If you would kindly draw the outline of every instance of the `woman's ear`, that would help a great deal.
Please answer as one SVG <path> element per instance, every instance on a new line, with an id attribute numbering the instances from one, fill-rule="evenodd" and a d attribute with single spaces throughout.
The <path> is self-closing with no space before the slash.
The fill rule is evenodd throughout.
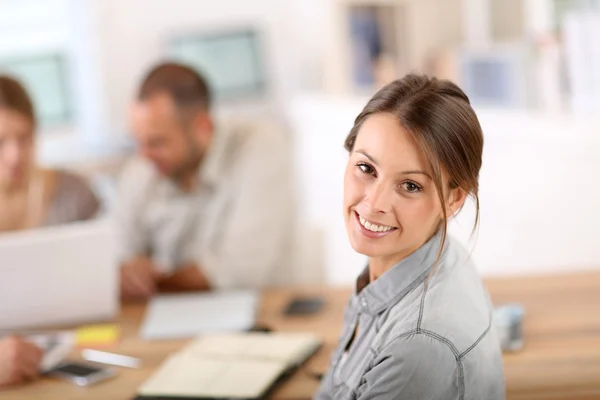
<path id="1" fill-rule="evenodd" d="M 460 187 L 456 187 L 449 190 L 449 194 L 447 204 L 446 202 L 447 207 L 446 212 L 449 218 L 453 216 L 460 211 L 464 204 L 466 200 L 467 196 L 467 192 Z"/>

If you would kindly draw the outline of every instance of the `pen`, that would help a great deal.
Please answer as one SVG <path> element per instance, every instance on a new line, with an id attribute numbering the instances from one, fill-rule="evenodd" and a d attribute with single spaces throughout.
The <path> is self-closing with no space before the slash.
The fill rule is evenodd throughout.
<path id="1" fill-rule="evenodd" d="M 121 355 L 97 350 L 89 349 L 83 349 L 82 352 L 82 356 L 85 360 L 93 362 L 108 364 L 118 366 L 130 368 L 138 368 L 141 366 L 141 362 L 139 358 Z"/>

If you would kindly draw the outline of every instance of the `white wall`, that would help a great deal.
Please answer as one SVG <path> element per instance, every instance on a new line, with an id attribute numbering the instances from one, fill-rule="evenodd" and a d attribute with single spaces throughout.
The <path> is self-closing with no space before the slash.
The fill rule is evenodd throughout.
<path id="1" fill-rule="evenodd" d="M 484 274 L 495 275 L 531 273 L 600 267 L 600 247 L 596 244 L 600 234 L 600 188 L 596 184 L 600 161 L 597 155 L 600 150 L 600 119 L 580 120 L 565 116 L 483 111 L 479 114 L 486 137 L 483 167 L 481 173 L 481 227 L 473 255 Z M 455 233 L 466 233 L 464 225 L 455 227 Z"/>
<path id="2" fill-rule="evenodd" d="M 295 173 L 299 197 L 299 220 L 308 235 L 313 235 L 313 241 L 306 240 L 304 246 L 307 252 L 313 252 L 322 258 L 319 267 L 325 271 L 325 280 L 330 283 L 348 283 L 364 265 L 364 258 L 356 254 L 349 245 L 345 234 L 342 215 L 342 183 L 347 154 L 343 147 L 343 143 L 346 133 L 350 130 L 354 116 L 358 113 L 363 105 L 360 100 L 332 97 L 305 96 L 295 99 L 288 103 L 288 112 L 293 128 Z"/>
<path id="3" fill-rule="evenodd" d="M 600 188 L 597 184 L 597 173 L 600 169 L 600 120 L 577 120 L 567 116 L 529 114 L 488 110 L 477 110 L 485 135 L 484 163 L 480 178 L 481 220 L 480 229 L 475 241 L 469 241 L 472 225 L 472 210 L 467 207 L 451 227 L 451 231 L 472 251 L 482 275 L 506 275 L 539 273 L 600 267 L 600 246 L 596 243 L 600 235 Z M 323 252 L 328 283 L 349 284 L 365 264 L 365 258 L 353 252 L 347 241 L 341 213 L 343 171 L 348 157 L 341 146 L 353 120 L 367 99 L 344 99 L 320 96 L 306 96 L 289 103 L 289 113 L 293 121 L 296 146 L 296 163 L 301 194 L 301 218 L 308 227 L 321 233 L 314 248 Z"/>
<path id="4" fill-rule="evenodd" d="M 59 48 L 67 41 L 67 30 L 64 24 L 65 16 L 69 0 L 50 0 L 42 2 L 35 0 L 24 0 L 14 1 L 0 0 L 0 58 L 7 57 L 13 57 L 17 55 L 28 55 L 30 51 L 49 50 L 55 50 Z"/>
<path id="5" fill-rule="evenodd" d="M 214 1 L 208 0 L 0 0 L 0 58 L 18 56 L 58 50 L 67 54 L 76 118 L 71 124 L 40 128 L 39 157 L 42 163 L 51 165 L 75 162 L 92 157 L 102 157 L 112 152 L 123 151 L 123 133 L 127 131 L 126 121 L 127 107 L 144 72 L 164 56 L 166 43 L 173 34 L 242 26 L 256 27 L 263 34 L 264 53 L 270 87 L 270 92 L 266 99 L 233 107 L 235 111 L 276 110 L 283 100 L 299 90 L 317 89 L 322 83 L 322 60 L 324 49 L 324 39 L 329 29 L 323 11 L 324 0 L 255 0 L 251 1 L 229 0 Z"/>
<path id="6" fill-rule="evenodd" d="M 320 84 L 320 69 L 318 65 L 322 52 L 321 29 L 325 26 L 320 19 L 319 0 L 296 0 L 292 1 L 264 0 L 245 1 L 233 0 L 214 1 L 210 0 L 88 0 L 94 4 L 94 14 L 98 24 L 96 31 L 101 63 L 102 83 L 105 89 L 105 97 L 108 107 L 107 113 L 113 130 L 125 132 L 127 107 L 141 78 L 148 68 L 165 56 L 166 44 L 172 36 L 183 33 L 207 31 L 229 27 L 249 26 L 258 28 L 263 33 L 265 60 L 270 87 L 268 102 L 276 107 L 285 98 L 298 89 L 313 88 Z"/>
<path id="7" fill-rule="evenodd" d="M 63 165 L 75 162 L 88 161 L 92 158 L 100 158 L 122 151 L 122 138 L 111 135 L 110 122 L 106 113 L 109 100 L 104 90 L 106 86 L 104 81 L 99 60 L 99 38 L 98 23 L 103 21 L 102 15 L 96 12 L 95 5 L 92 0 L 24 0 L 18 1 L 0 0 L 0 59 L 8 59 L 32 56 L 49 53 L 59 53 L 65 56 L 68 79 L 66 83 L 70 92 L 73 117 L 71 121 L 57 125 L 40 126 L 37 138 L 39 162 L 46 165 Z"/>
<path id="8" fill-rule="evenodd" d="M 427 64 L 433 55 L 445 50 L 454 49 L 460 45 L 464 37 L 461 7 L 463 0 L 417 0 L 411 4 L 408 23 L 411 27 L 409 31 L 409 40 L 412 62 L 411 68 L 422 71 L 427 68 Z"/>
<path id="9" fill-rule="evenodd" d="M 31 57 L 32 55 L 59 52 L 64 52 L 68 46 L 69 28 L 65 23 L 67 17 L 70 0 L 51 0 L 41 3 L 37 0 L 9 1 L 0 1 L 0 60 L 7 60 Z M 72 130 L 70 126 L 55 126 L 48 130 L 53 134 L 62 136 L 70 134 Z"/>

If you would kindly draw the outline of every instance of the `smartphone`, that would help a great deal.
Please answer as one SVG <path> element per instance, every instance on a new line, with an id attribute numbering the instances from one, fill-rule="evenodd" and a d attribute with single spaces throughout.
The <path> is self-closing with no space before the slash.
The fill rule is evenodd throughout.
<path id="1" fill-rule="evenodd" d="M 48 371 L 46 375 L 70 382 L 78 386 L 88 386 L 105 380 L 114 377 L 116 374 L 115 369 L 102 366 L 98 366 L 90 363 L 74 362 L 67 362 L 60 363 L 60 364 Z"/>
<path id="2" fill-rule="evenodd" d="M 284 314 L 289 316 L 300 315 L 308 315 L 318 313 L 322 308 L 324 304 L 324 299 L 317 297 L 305 297 L 301 298 L 296 298 L 291 300 L 288 304 L 284 311 Z"/>

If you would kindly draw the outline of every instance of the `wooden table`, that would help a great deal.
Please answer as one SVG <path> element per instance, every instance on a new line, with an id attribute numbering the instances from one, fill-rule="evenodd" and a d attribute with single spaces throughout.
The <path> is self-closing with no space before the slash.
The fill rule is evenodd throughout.
<path id="1" fill-rule="evenodd" d="M 600 399 L 600 271 L 570 275 L 487 280 L 486 284 L 495 304 L 517 301 L 525 306 L 525 347 L 521 352 L 504 355 L 504 367 L 507 386 L 507 398 L 511 400 L 532 399 L 542 399 L 581 400 Z"/>
<path id="2" fill-rule="evenodd" d="M 508 400 L 533 399 L 552 399 L 577 400 L 600 399 L 600 272 L 564 276 L 496 279 L 486 282 L 495 303 L 520 302 L 525 306 L 525 347 L 522 351 L 504 356 Z M 279 331 L 314 331 L 323 337 L 325 345 L 318 354 L 274 391 L 272 398 L 288 400 L 309 399 L 318 387 L 318 382 L 314 375 L 326 371 L 330 354 L 336 343 L 342 321 L 342 313 L 350 292 L 349 288 L 307 288 L 303 289 L 272 289 L 264 294 L 259 315 L 259 323 Z M 168 354 L 181 348 L 187 341 L 144 342 L 137 338 L 137 332 L 144 313 L 144 305 L 125 305 L 116 321 L 123 329 L 123 341 L 115 347 L 107 350 L 142 358 L 144 366 L 139 369 L 119 369 L 119 377 L 90 388 L 80 388 L 58 381 L 43 379 L 29 385 L 0 393 L 0 399 L 22 400 L 27 399 L 72 400 L 87 399 L 110 400 L 123 400 L 132 398 L 137 387 L 156 369 Z M 299 294 L 324 296 L 328 304 L 321 314 L 310 317 L 282 317 L 281 311 L 291 297 Z"/>

